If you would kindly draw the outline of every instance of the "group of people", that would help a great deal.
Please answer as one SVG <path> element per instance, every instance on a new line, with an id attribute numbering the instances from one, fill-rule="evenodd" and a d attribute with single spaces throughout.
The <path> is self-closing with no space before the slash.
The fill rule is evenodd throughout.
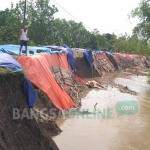
<path id="1" fill-rule="evenodd" d="M 22 51 L 22 47 L 25 46 L 26 57 L 27 55 L 27 47 L 29 39 L 28 36 L 28 27 L 26 26 L 24 26 L 24 28 L 20 30 L 19 37 L 20 42 L 20 46 L 19 55 L 21 55 Z"/>

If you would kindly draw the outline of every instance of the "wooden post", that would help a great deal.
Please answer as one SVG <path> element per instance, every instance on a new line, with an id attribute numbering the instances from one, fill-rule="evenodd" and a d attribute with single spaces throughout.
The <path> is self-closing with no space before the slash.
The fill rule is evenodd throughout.
<path id="1" fill-rule="evenodd" d="M 25 25 L 26 13 L 26 0 L 25 0 L 24 9 L 24 13 L 23 24 L 23 28 Z"/>

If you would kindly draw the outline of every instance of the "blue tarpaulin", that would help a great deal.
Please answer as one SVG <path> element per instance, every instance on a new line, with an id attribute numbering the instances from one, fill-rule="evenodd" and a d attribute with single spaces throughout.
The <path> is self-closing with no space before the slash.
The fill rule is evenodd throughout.
<path id="1" fill-rule="evenodd" d="M 42 53 L 48 53 L 53 54 L 58 53 L 56 54 L 65 53 L 67 52 L 63 51 L 57 51 L 45 50 L 41 50 Z"/>
<path id="2" fill-rule="evenodd" d="M 20 71 L 22 71 L 23 70 L 21 65 L 10 55 L 5 53 L 0 53 L 0 66 L 5 68 L 10 69 L 15 72 Z"/>
<path id="3" fill-rule="evenodd" d="M 66 50 L 68 54 L 67 57 L 69 62 L 72 69 L 72 70 L 76 71 L 75 61 L 73 56 L 73 52 L 67 45 L 63 44 L 63 47 L 66 48 L 65 52 Z"/>
<path id="4" fill-rule="evenodd" d="M 78 50 L 83 52 L 84 56 L 86 59 L 91 68 L 92 68 L 94 60 L 92 55 L 92 51 L 90 50 L 88 50 L 80 48 L 73 48 L 73 50 Z"/>
<path id="5" fill-rule="evenodd" d="M 22 66 L 11 56 L 8 54 L 4 53 L 0 53 L 0 67 L 4 67 L 5 68 L 10 69 L 14 72 L 18 72 L 23 70 Z M 37 98 L 37 95 L 34 90 L 29 80 L 25 77 L 24 79 L 24 83 L 25 91 L 27 96 L 28 106 L 31 108 L 33 108 L 33 106 Z"/>
<path id="6" fill-rule="evenodd" d="M 35 93 L 34 89 L 31 84 L 29 80 L 26 78 L 24 78 L 24 90 L 26 94 L 26 97 L 28 102 L 28 106 L 31 108 L 33 108 L 34 104 L 37 99 L 38 98 L 36 93 Z"/>
<path id="7" fill-rule="evenodd" d="M 67 49 L 62 46 L 54 46 L 50 45 L 48 46 L 44 46 L 44 47 L 57 50 L 58 51 L 66 50 Z"/>
<path id="8" fill-rule="evenodd" d="M 5 50 L 5 54 L 7 52 L 9 54 L 13 53 L 14 54 L 18 55 L 19 53 L 20 45 L 15 45 L 9 44 L 7 45 L 0 45 L 0 48 L 1 52 L 4 52 Z M 42 47 L 28 46 L 28 51 L 27 55 L 32 55 L 30 54 L 29 54 L 29 50 L 34 51 L 34 54 L 38 54 L 36 51 L 37 49 L 42 50 L 50 50 L 50 48 Z M 23 45 L 22 50 L 25 50 L 25 48 Z M 3 49 L 4 51 L 2 51 Z"/>
<path id="9" fill-rule="evenodd" d="M 92 55 L 92 51 L 88 50 L 84 50 L 86 51 L 83 51 L 83 53 L 85 57 L 90 65 L 91 69 L 92 68 L 94 60 Z"/>
<path id="10" fill-rule="evenodd" d="M 113 52 L 107 52 L 108 54 L 112 55 L 116 54 Z"/>
<path id="11" fill-rule="evenodd" d="M 104 53 L 103 51 L 97 51 L 93 52 L 96 54 L 100 54 L 100 55 Z"/>
<path id="12" fill-rule="evenodd" d="M 2 49 L 0 49 L 0 53 L 6 53 L 11 55 L 16 54 L 10 51 L 6 50 L 5 51 L 2 47 Z"/>
<path id="13" fill-rule="evenodd" d="M 44 52 L 52 54 L 59 53 L 57 54 L 63 53 L 67 53 L 67 57 L 70 65 L 72 69 L 72 70 L 76 71 L 75 61 L 73 56 L 73 52 L 72 51 L 67 45 L 63 44 L 63 46 L 44 46 L 47 48 L 55 49 L 53 51 L 51 50 L 42 50 L 43 54 Z"/>

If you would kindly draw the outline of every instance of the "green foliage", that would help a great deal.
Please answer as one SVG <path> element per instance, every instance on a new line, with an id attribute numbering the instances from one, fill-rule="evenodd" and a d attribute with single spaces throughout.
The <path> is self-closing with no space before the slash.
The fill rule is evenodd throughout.
<path id="1" fill-rule="evenodd" d="M 133 18 L 137 16 L 140 18 L 141 22 L 135 27 L 133 31 L 134 35 L 133 36 L 129 36 L 125 34 L 118 37 L 113 33 L 112 34 L 108 33 L 101 35 L 97 28 L 90 32 L 84 27 L 82 23 L 78 23 L 72 20 L 68 21 L 64 19 L 54 19 L 54 15 L 58 10 L 54 5 L 50 7 L 50 0 L 28 0 L 27 7 L 26 18 L 25 22 L 29 29 L 29 38 L 30 40 L 28 44 L 31 46 L 40 45 L 61 45 L 64 43 L 71 47 L 77 47 L 94 50 L 100 50 L 103 48 L 113 49 L 114 51 L 121 52 L 133 53 L 149 55 L 150 53 L 150 19 L 149 0 L 142 0 L 139 7 L 133 10 L 131 14 Z M 24 0 L 20 0 L 16 6 L 11 5 L 11 9 L 7 9 L 0 12 L 0 33 L 1 37 L 0 40 L 0 44 L 19 44 L 19 40 L 18 37 L 19 31 L 23 26 Z"/>
<path id="2" fill-rule="evenodd" d="M 49 0 L 36 0 L 35 3 L 33 3 L 27 7 L 27 16 L 28 16 L 27 20 L 29 27 L 29 38 L 33 40 L 35 44 L 40 44 L 45 45 L 50 43 L 51 39 L 52 27 L 51 29 L 52 24 L 52 20 L 54 19 L 53 15 L 58 11 L 56 7 L 54 6 L 51 7 L 49 4 Z"/>
<path id="3" fill-rule="evenodd" d="M 28 24 L 29 28 L 29 34 L 30 40 L 31 38 L 33 42 L 30 42 L 31 46 L 33 43 L 38 44 L 44 44 L 49 43 L 51 34 L 51 30 L 50 25 L 51 27 L 51 22 L 54 18 L 53 16 L 56 11 L 57 13 L 57 8 L 54 6 L 49 6 L 49 0 L 37 0 L 33 3 L 31 3 L 29 2 L 27 6 L 27 12 L 26 16 L 27 16 L 26 20 L 26 24 Z M 18 44 L 19 41 L 18 36 L 20 30 L 23 26 L 23 17 L 24 5 L 24 1 L 22 0 L 20 0 L 18 4 L 14 7 L 12 4 L 11 9 L 7 9 L 4 11 L 0 12 L 0 33 L 1 37 L 0 44 L 12 43 L 13 44 Z"/>
<path id="4" fill-rule="evenodd" d="M 149 0 L 141 0 L 139 7 L 136 8 L 132 10 L 131 15 L 133 17 L 138 17 L 140 19 L 140 23 L 134 28 L 133 33 L 139 37 L 141 39 L 143 39 L 147 41 L 150 37 L 150 11 L 149 7 L 150 9 L 150 4 Z"/>
<path id="5" fill-rule="evenodd" d="M 36 46 L 34 42 L 32 40 L 28 42 L 28 45 L 31 46 Z"/>
<path id="6" fill-rule="evenodd" d="M 0 73 L 12 73 L 12 70 L 0 67 Z"/>
<path id="7" fill-rule="evenodd" d="M 127 36 L 123 35 L 119 37 L 113 45 L 113 49 L 115 49 L 115 51 L 122 52 L 138 54 L 143 55 L 150 55 L 150 49 L 148 47 L 147 42 L 146 44 L 145 40 L 141 40 L 137 38 L 138 37 L 134 35 L 132 36 L 131 37 L 126 35 Z"/>

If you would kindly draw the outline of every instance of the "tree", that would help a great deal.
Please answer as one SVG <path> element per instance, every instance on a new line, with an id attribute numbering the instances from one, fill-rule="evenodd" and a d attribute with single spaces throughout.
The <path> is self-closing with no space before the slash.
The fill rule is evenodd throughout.
<path id="1" fill-rule="evenodd" d="M 11 9 L 7 9 L 4 11 L 0 13 L 0 32 L 1 38 L 0 43 L 3 44 L 10 43 L 14 44 L 18 43 L 18 35 L 21 24 L 21 9 L 18 8 L 22 5 L 21 1 L 14 9 L 14 7 L 12 3 L 11 5 Z M 20 6 L 18 6 L 19 4 Z"/>
<path id="2" fill-rule="evenodd" d="M 42 44 L 44 45 L 50 43 L 51 39 L 52 31 L 51 24 L 52 26 L 52 20 L 54 20 L 54 16 L 53 15 L 58 11 L 56 7 L 54 5 L 52 6 L 49 5 L 50 0 L 36 0 L 35 2 L 29 5 L 28 4 L 27 11 L 27 20 L 29 27 L 29 35 L 31 39 L 36 43 L 34 44 Z"/>
<path id="3" fill-rule="evenodd" d="M 113 47 L 113 44 L 116 42 L 117 38 L 117 36 L 113 33 L 114 34 L 107 33 L 102 35 L 106 38 L 107 43 L 107 47 L 110 49 L 114 48 Z"/>
<path id="4" fill-rule="evenodd" d="M 26 17 L 27 15 L 26 21 L 26 25 L 30 26 L 29 27 L 29 36 L 35 44 L 45 44 L 50 43 L 51 39 L 52 30 L 51 25 L 52 20 L 54 20 L 54 16 L 52 15 L 57 12 L 57 8 L 54 6 L 51 7 L 49 4 L 49 0 L 37 0 L 34 2 L 28 0 L 27 9 Z M 17 44 L 19 42 L 18 37 L 19 30 L 22 28 L 23 23 L 24 5 L 24 1 L 22 0 L 20 0 L 18 4 L 14 7 L 12 3 L 11 5 L 11 9 L 6 9 L 5 11 L 1 12 L 0 13 L 0 34 L 2 38 L 1 39 L 0 43 L 4 44 L 7 43 Z"/>
<path id="5" fill-rule="evenodd" d="M 148 0 L 141 0 L 139 7 L 136 8 L 132 10 L 131 15 L 133 17 L 138 17 L 140 19 L 140 23 L 138 23 L 136 27 L 135 27 L 133 31 L 134 35 L 136 35 L 139 37 L 137 38 L 143 39 L 147 41 L 150 37 L 150 1 Z"/>

